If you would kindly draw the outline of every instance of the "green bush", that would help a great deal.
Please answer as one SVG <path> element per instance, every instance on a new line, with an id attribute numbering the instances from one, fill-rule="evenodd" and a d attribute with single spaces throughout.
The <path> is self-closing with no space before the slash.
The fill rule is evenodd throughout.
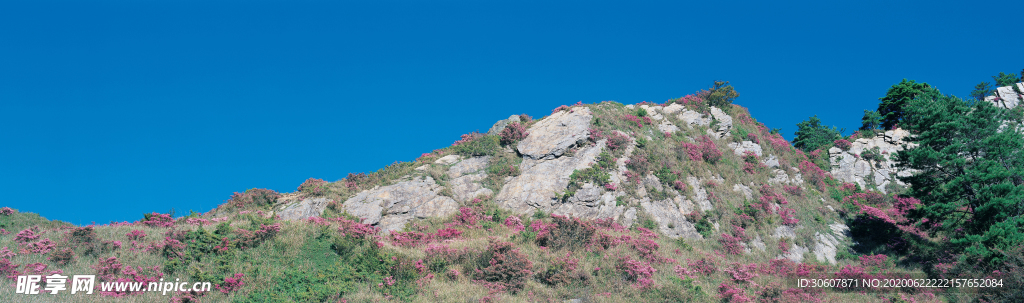
<path id="1" fill-rule="evenodd" d="M 458 145 L 445 148 L 455 154 L 468 157 L 485 156 L 492 156 L 501 150 L 500 143 L 500 139 L 498 135 L 485 135 L 480 137 Z"/>

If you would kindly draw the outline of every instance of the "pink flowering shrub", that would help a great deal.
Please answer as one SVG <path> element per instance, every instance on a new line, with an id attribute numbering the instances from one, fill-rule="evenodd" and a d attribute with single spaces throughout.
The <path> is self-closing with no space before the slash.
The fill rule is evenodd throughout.
<path id="1" fill-rule="evenodd" d="M 743 303 L 754 302 L 754 300 L 742 289 L 730 284 L 722 282 L 719 286 L 719 298 L 721 298 L 723 302 L 736 303 Z"/>
<path id="2" fill-rule="evenodd" d="M 782 208 L 779 210 L 779 214 L 782 219 L 782 224 L 785 225 L 794 226 L 799 223 L 799 219 L 795 218 L 795 210 L 790 208 Z"/>
<path id="3" fill-rule="evenodd" d="M 758 136 L 754 133 L 748 133 L 746 138 L 747 140 L 755 143 L 759 143 L 759 141 Z"/>
<path id="4" fill-rule="evenodd" d="M 757 273 L 758 267 L 757 263 L 745 264 L 737 263 L 733 263 L 726 269 L 724 271 L 729 274 L 732 278 L 734 282 L 751 282 L 752 279 L 759 276 Z"/>
<path id="5" fill-rule="evenodd" d="M 708 136 L 702 136 L 698 142 L 698 144 L 683 142 L 681 144 L 684 148 L 689 159 L 693 161 L 705 161 L 711 163 L 718 161 L 722 157 L 722 153 Z"/>
<path id="6" fill-rule="evenodd" d="M 644 127 L 644 124 L 649 125 L 653 125 L 653 121 L 648 116 L 640 117 L 635 116 L 630 114 L 623 115 L 623 119 L 630 122 L 631 123 L 636 124 L 637 127 L 640 128 Z"/>
<path id="7" fill-rule="evenodd" d="M 140 230 L 134 230 L 126 234 L 126 237 L 130 240 L 140 240 L 144 239 L 147 235 L 144 231 Z"/>
<path id="8" fill-rule="evenodd" d="M 554 114 L 560 111 L 567 111 L 570 109 L 569 106 L 565 105 L 562 105 L 552 110 L 551 114 Z"/>
<path id="9" fill-rule="evenodd" d="M 57 243 L 53 241 L 48 238 L 46 238 L 38 242 L 32 243 L 28 245 L 28 250 L 33 253 L 40 254 L 46 254 L 56 248 Z"/>
<path id="10" fill-rule="evenodd" d="M 606 143 L 609 150 L 616 151 L 625 148 L 629 145 L 631 141 L 630 137 L 626 134 L 618 131 L 612 131 L 610 135 L 608 135 Z"/>
<path id="11" fill-rule="evenodd" d="M 460 263 L 466 261 L 470 256 L 472 252 L 467 249 L 454 249 L 446 245 L 429 244 L 425 249 L 425 260 L 426 264 L 432 271 L 440 273 L 444 271 L 449 265 Z"/>
<path id="12" fill-rule="evenodd" d="M 450 227 L 459 226 L 463 226 L 471 228 L 476 228 L 478 221 L 483 220 L 483 215 L 473 208 L 469 207 L 463 207 L 459 209 L 459 214 L 454 218 L 453 222 L 446 226 Z"/>
<path id="13" fill-rule="evenodd" d="M 473 133 L 465 134 L 461 135 L 461 139 L 453 143 L 452 146 L 458 146 L 475 140 L 479 138 L 484 136 L 484 135 L 478 132 L 471 132 Z"/>
<path id="14" fill-rule="evenodd" d="M 791 145 L 788 141 L 783 138 L 780 134 L 768 134 L 767 138 L 769 142 L 774 149 L 778 151 L 786 151 L 790 150 Z"/>
<path id="15" fill-rule="evenodd" d="M 657 270 L 648 263 L 631 259 L 632 258 L 626 257 L 627 258 L 621 259 L 616 269 L 619 271 L 624 273 L 627 280 L 634 282 L 632 286 L 638 289 L 646 289 L 653 286 L 653 275 Z"/>
<path id="16" fill-rule="evenodd" d="M 680 180 L 677 180 L 673 181 L 673 187 L 678 190 L 681 191 L 685 191 L 687 187 L 685 183 L 684 183 Z"/>
<path id="17" fill-rule="evenodd" d="M 783 188 L 785 192 L 791 195 L 798 196 L 802 196 L 802 188 L 799 186 L 793 186 L 783 185 Z"/>
<path id="18" fill-rule="evenodd" d="M 235 232 L 237 235 L 237 245 L 241 248 L 252 248 L 258 246 L 259 244 L 272 238 L 280 231 L 281 227 L 280 223 L 270 224 L 272 225 L 261 224 L 259 229 L 255 231 L 251 231 L 244 229 L 236 229 Z"/>
<path id="19" fill-rule="evenodd" d="M 251 205 L 256 206 L 266 206 L 273 205 L 280 196 L 280 194 L 273 190 L 265 189 L 253 188 L 242 193 L 234 192 L 228 202 L 231 205 L 240 208 Z"/>
<path id="20" fill-rule="evenodd" d="M 610 191 L 614 191 L 618 190 L 618 187 L 613 183 L 608 183 L 604 185 L 605 188 Z"/>
<path id="21" fill-rule="evenodd" d="M 881 268 L 886 267 L 888 264 L 887 259 L 887 255 L 881 254 L 876 255 L 860 256 L 859 260 L 862 266 L 868 267 L 872 267 Z"/>
<path id="22" fill-rule="evenodd" d="M 804 160 L 799 165 L 799 169 L 801 172 L 803 177 L 808 183 L 816 185 L 820 190 L 824 190 L 826 180 L 831 179 L 831 175 L 823 170 L 815 164 L 811 162 Z"/>
<path id="23" fill-rule="evenodd" d="M 0 249 L 0 258 L 4 258 L 7 259 L 12 258 L 16 256 L 17 255 L 13 252 L 7 247 L 2 247 L 4 248 Z"/>
<path id="24" fill-rule="evenodd" d="M 141 223 L 151 227 L 171 227 L 174 225 L 175 221 L 170 215 L 153 212 L 153 213 L 144 215 L 144 220 L 141 221 Z"/>
<path id="25" fill-rule="evenodd" d="M 849 150 L 852 146 L 851 142 L 848 141 L 844 139 L 834 140 L 834 145 L 839 148 L 845 151 Z"/>
<path id="26" fill-rule="evenodd" d="M 29 228 L 24 230 L 15 235 L 15 242 L 23 244 L 39 239 L 40 236 L 35 233 L 32 229 L 33 228 Z"/>
<path id="27" fill-rule="evenodd" d="M 553 226 L 543 232 L 538 232 L 536 239 L 538 245 L 547 247 L 553 249 L 561 249 L 566 248 L 574 251 L 586 247 L 597 232 L 597 230 L 593 223 L 588 221 L 583 221 L 578 218 L 568 218 L 564 216 L 552 215 Z"/>
<path id="28" fill-rule="evenodd" d="M 743 238 L 738 236 L 727 234 L 729 233 L 722 233 L 719 241 L 727 253 L 735 255 L 741 255 L 744 251 L 742 244 Z"/>
<path id="29" fill-rule="evenodd" d="M 504 225 L 515 232 L 520 232 L 526 229 L 521 219 L 517 216 L 508 216 L 504 222 Z"/>
<path id="30" fill-rule="evenodd" d="M 320 196 L 326 194 L 328 187 L 328 182 L 324 180 L 316 178 L 309 178 L 301 184 L 297 189 L 297 191 L 308 195 L 315 196 Z"/>
<path id="31" fill-rule="evenodd" d="M 533 265 L 526 255 L 515 249 L 512 243 L 500 241 L 492 240 L 487 249 L 478 259 L 474 277 L 475 282 L 483 284 L 496 291 L 507 291 L 514 294 L 524 288 L 527 280 L 533 275 Z"/>
<path id="32" fill-rule="evenodd" d="M 499 135 L 500 137 L 500 141 L 502 145 L 508 145 L 519 141 L 527 137 L 529 134 L 524 126 L 518 122 L 512 122 L 503 129 Z"/>
<path id="33" fill-rule="evenodd" d="M 76 257 L 73 249 L 69 248 L 65 248 L 51 254 L 48 258 L 48 260 L 57 264 L 62 265 L 66 265 L 76 259 Z"/>
<path id="34" fill-rule="evenodd" d="M 10 261 L 9 258 L 2 258 L 0 261 L 0 275 L 4 276 L 8 278 L 16 278 L 20 273 L 16 270 L 20 265 L 15 264 Z"/>
<path id="35" fill-rule="evenodd" d="M 0 215 L 9 216 L 14 214 L 15 212 L 12 208 L 8 207 L 4 207 L 0 208 Z"/>
<path id="36" fill-rule="evenodd" d="M 212 223 L 209 220 L 201 218 L 188 218 L 185 220 L 186 224 L 198 226 L 208 225 Z"/>
<path id="37" fill-rule="evenodd" d="M 245 274 L 242 273 L 237 273 L 230 277 L 225 277 L 224 283 L 216 285 L 216 289 L 221 292 L 226 294 L 239 289 L 246 284 L 242 280 Z"/>
<path id="38" fill-rule="evenodd" d="M 458 238 L 462 233 L 461 231 L 450 228 L 439 229 L 436 233 L 427 233 L 414 231 L 404 232 L 392 231 L 389 235 L 391 242 L 397 246 L 408 247 L 414 247 L 436 241 Z"/>
<path id="39" fill-rule="evenodd" d="M 564 257 L 555 259 L 549 267 L 544 271 L 537 274 L 537 278 L 543 283 L 554 286 L 573 284 L 588 284 L 590 277 L 586 272 L 582 271 L 579 265 L 579 259 L 571 257 L 571 252 Z"/>

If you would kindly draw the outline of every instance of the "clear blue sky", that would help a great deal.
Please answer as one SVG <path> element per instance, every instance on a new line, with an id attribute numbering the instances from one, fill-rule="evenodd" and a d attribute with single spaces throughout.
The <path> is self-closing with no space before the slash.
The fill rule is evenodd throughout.
<path id="1" fill-rule="evenodd" d="M 494 121 L 522 112 L 540 118 L 561 104 L 614 100 L 625 103 L 660 102 L 708 87 L 714 79 L 729 80 L 741 94 L 736 103 L 750 108 L 755 118 L 793 138 L 795 124 L 816 113 L 827 124 L 856 130 L 863 109 L 873 109 L 888 87 L 905 78 L 928 82 L 948 94 L 967 95 L 974 85 L 1000 72 L 1019 73 L 1024 66 L 1024 39 L 1020 39 L 1022 1 L 814 1 L 792 2 L 740 1 L 664 2 L 425 1 L 86 1 L 5 1 L 0 8 L 0 204 L 77 224 L 138 220 L 145 211 L 208 211 L 237 191 L 258 187 L 290 192 L 309 176 L 334 181 L 352 172 L 371 172 L 395 161 L 411 161 L 424 152 L 449 145 L 465 132 L 486 131 Z"/>

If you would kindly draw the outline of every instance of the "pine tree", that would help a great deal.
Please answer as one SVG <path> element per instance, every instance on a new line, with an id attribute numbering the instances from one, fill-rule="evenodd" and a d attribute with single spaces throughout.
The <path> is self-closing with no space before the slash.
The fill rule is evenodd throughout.
<path id="1" fill-rule="evenodd" d="M 795 147 L 805 151 L 810 152 L 833 143 L 836 140 L 841 139 L 842 130 L 836 129 L 834 126 L 830 128 L 820 123 L 820 119 L 815 115 L 804 121 L 797 124 L 798 129 L 796 132 L 796 137 L 793 142 Z"/>
<path id="2" fill-rule="evenodd" d="M 985 97 L 991 95 L 994 91 L 989 82 L 981 82 L 975 86 L 975 90 L 971 92 L 971 96 L 975 98 L 975 99 L 979 101 L 983 101 Z"/>
<path id="3" fill-rule="evenodd" d="M 903 118 L 904 114 L 903 106 L 915 98 L 921 96 L 929 98 L 933 98 L 939 95 L 939 91 L 926 83 L 917 83 L 913 80 L 904 79 L 899 83 L 894 85 L 889 89 L 884 97 L 880 98 L 878 113 L 882 118 L 881 124 L 884 129 L 890 129 L 897 125 Z"/>
<path id="4" fill-rule="evenodd" d="M 922 201 L 922 205 L 911 215 L 919 219 L 929 219 L 932 233 L 950 237 L 951 252 L 963 255 L 962 260 L 1000 262 L 1006 257 L 999 253 L 1024 244 L 1024 139 L 1019 129 L 1010 126 L 1021 122 L 1020 112 L 998 108 L 987 102 L 967 102 L 954 96 L 940 96 L 936 98 L 916 98 L 905 106 L 904 126 L 914 134 L 909 140 L 919 146 L 899 152 L 896 159 L 901 166 L 918 171 L 914 175 L 899 178 L 910 185 L 910 195 Z"/>
<path id="5" fill-rule="evenodd" d="M 996 83 L 997 88 L 998 87 L 1011 86 L 1021 81 L 1021 79 L 1017 75 L 1012 73 L 1006 74 L 1001 72 L 996 76 L 992 76 Z"/>
<path id="6" fill-rule="evenodd" d="M 881 123 L 881 117 L 877 111 L 864 110 L 864 115 L 862 118 L 862 125 L 859 130 L 864 131 L 871 131 L 875 130 L 879 128 Z"/>

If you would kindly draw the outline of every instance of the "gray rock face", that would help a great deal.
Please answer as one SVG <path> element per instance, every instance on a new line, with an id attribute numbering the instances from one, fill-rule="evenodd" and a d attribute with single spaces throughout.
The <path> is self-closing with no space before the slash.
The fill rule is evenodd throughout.
<path id="1" fill-rule="evenodd" d="M 680 112 L 685 108 L 684 106 L 677 103 L 673 103 L 663 108 L 662 110 L 665 115 L 674 115 Z"/>
<path id="2" fill-rule="evenodd" d="M 904 185 L 901 181 L 895 178 L 894 174 L 908 174 L 913 172 L 900 170 L 891 156 L 907 147 L 912 148 L 914 144 L 905 144 L 903 140 L 911 134 L 901 128 L 880 133 L 871 138 L 861 138 L 854 141 L 848 151 L 833 147 L 829 151 L 832 168 L 831 173 L 837 179 L 844 182 L 858 183 L 862 188 L 868 188 L 868 184 L 878 188 L 881 192 L 885 193 L 885 186 L 891 182 Z M 862 156 L 865 151 L 870 150 L 877 147 L 883 159 L 865 160 Z"/>
<path id="3" fill-rule="evenodd" d="M 445 165 L 450 165 L 455 163 L 461 160 L 461 157 L 457 155 L 449 155 L 442 157 L 435 161 L 435 163 Z"/>
<path id="4" fill-rule="evenodd" d="M 784 170 L 780 169 L 773 169 L 772 172 L 773 177 L 768 180 L 768 184 L 785 184 L 798 185 L 803 183 L 802 176 L 799 172 L 794 172 L 794 176 L 790 177 Z"/>
<path id="5" fill-rule="evenodd" d="M 640 204 L 644 211 L 651 215 L 658 225 L 661 232 L 671 238 L 703 239 L 703 237 L 696 230 L 693 224 L 686 219 L 685 215 L 681 210 L 671 199 L 667 199 L 653 202 L 644 197 Z"/>
<path id="6" fill-rule="evenodd" d="M 320 216 L 331 201 L 326 198 L 306 198 L 298 202 L 287 205 L 277 213 L 284 220 L 300 220 L 310 218 L 308 217 Z"/>
<path id="7" fill-rule="evenodd" d="M 1021 101 L 1021 97 L 1014 91 L 1013 86 L 1005 86 L 996 88 L 997 94 L 999 97 L 994 103 L 998 106 L 1005 108 L 1013 108 L 1018 106 Z"/>
<path id="8" fill-rule="evenodd" d="M 835 257 L 837 253 L 836 247 L 839 245 L 839 241 L 835 236 L 828 234 L 815 233 L 815 243 L 813 253 L 818 261 L 823 262 L 827 261 L 834 266 L 836 263 Z"/>
<path id="9" fill-rule="evenodd" d="M 679 128 L 670 122 L 666 119 L 667 120 L 662 120 L 658 126 L 657 126 L 659 130 L 663 133 L 674 133 L 680 130 L 679 129 Z"/>
<path id="10" fill-rule="evenodd" d="M 710 125 L 711 118 L 694 111 L 687 109 L 683 108 L 677 116 L 678 119 L 684 122 L 687 126 L 691 128 L 694 126 L 705 126 Z"/>
<path id="11" fill-rule="evenodd" d="M 739 156 L 743 156 L 748 151 L 755 153 L 759 157 L 763 157 L 762 150 L 760 145 L 751 141 L 743 141 L 739 143 L 732 142 L 727 145 L 734 150 L 734 154 Z"/>
<path id="12" fill-rule="evenodd" d="M 689 185 L 693 190 L 697 206 L 703 211 L 715 209 L 708 198 L 707 192 L 701 185 L 699 179 L 693 176 L 688 176 L 687 181 Z"/>
<path id="13" fill-rule="evenodd" d="M 496 135 L 501 133 L 507 125 L 516 122 L 521 122 L 519 115 L 512 115 L 506 119 L 498 121 L 491 127 L 487 133 L 489 135 Z"/>
<path id="14" fill-rule="evenodd" d="M 550 160 L 540 160 L 524 159 L 520 167 L 521 174 L 513 178 L 503 186 L 501 190 L 495 198 L 498 204 L 520 213 L 531 213 L 537 209 L 549 212 L 558 206 L 558 201 L 555 193 L 562 193 L 566 190 L 570 176 L 574 170 L 583 169 L 590 167 L 605 144 L 606 140 L 601 140 L 596 145 L 581 149 L 573 157 L 561 157 Z"/>
<path id="15" fill-rule="evenodd" d="M 431 177 L 421 177 L 411 180 L 398 183 L 393 185 L 366 190 L 345 201 L 342 206 L 345 211 L 362 219 L 362 223 L 376 225 L 381 228 L 382 232 L 401 230 L 409 220 L 416 218 L 439 217 L 446 216 L 456 212 L 459 204 L 450 197 L 442 196 L 437 194 L 441 189 Z"/>
<path id="16" fill-rule="evenodd" d="M 760 162 L 770 168 L 776 168 L 780 167 L 780 165 L 778 159 L 775 155 L 769 155 L 769 156 L 765 158 Z"/>
<path id="17" fill-rule="evenodd" d="M 717 121 L 717 125 L 716 129 L 709 129 L 707 133 L 717 139 L 721 139 L 729 135 L 732 127 L 733 122 L 731 116 L 730 116 L 720 109 L 714 106 L 710 107 L 710 112 L 713 118 Z"/>
<path id="18" fill-rule="evenodd" d="M 488 196 L 493 195 L 493 191 L 483 187 L 480 183 L 486 176 L 485 169 L 490 158 L 491 157 L 476 157 L 460 161 L 449 168 L 448 175 L 452 178 L 450 185 L 454 198 L 458 201 L 463 202 L 468 202 L 479 196 Z"/>
<path id="19" fill-rule="evenodd" d="M 741 192 L 747 200 L 752 200 L 752 196 L 753 192 L 751 188 L 747 186 L 740 184 L 734 184 L 733 189 L 734 192 Z"/>
<path id="20" fill-rule="evenodd" d="M 560 111 L 536 123 L 528 129 L 529 135 L 517 144 L 517 150 L 522 154 L 524 159 L 537 160 L 548 160 L 557 158 L 564 154 L 567 149 L 581 142 L 587 138 L 592 116 L 588 108 L 582 107 L 577 107 L 569 111 Z"/>

